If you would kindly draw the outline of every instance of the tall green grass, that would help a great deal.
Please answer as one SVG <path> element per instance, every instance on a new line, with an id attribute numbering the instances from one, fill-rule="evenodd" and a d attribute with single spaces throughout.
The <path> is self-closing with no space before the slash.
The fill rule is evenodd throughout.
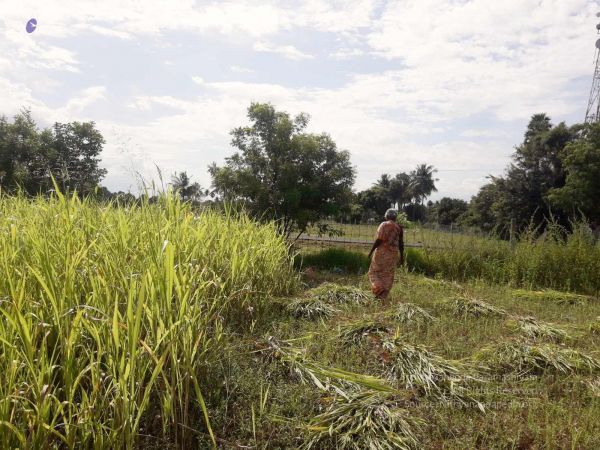
<path id="1" fill-rule="evenodd" d="M 417 272 L 456 280 L 481 279 L 530 289 L 547 288 L 597 295 L 600 293 L 600 243 L 596 241 L 585 223 L 575 224 L 572 231 L 568 233 L 556 226 L 549 226 L 546 232 L 539 236 L 532 232 L 524 233 L 519 240 L 513 243 L 492 238 L 453 235 L 450 239 L 427 242 L 423 250 L 410 250 L 407 259 L 408 267 Z"/>
<path id="2" fill-rule="evenodd" d="M 271 297 L 292 292 L 297 282 L 285 240 L 277 235 L 274 225 L 259 225 L 242 215 L 204 211 L 196 214 L 189 206 L 166 194 L 155 204 L 127 207 L 111 204 L 103 206 L 58 193 L 50 199 L 0 198 L 0 374 L 0 448 L 131 448 L 142 445 L 145 436 L 162 439 L 161 443 L 190 449 L 199 437 L 216 445 L 205 396 L 212 391 L 213 365 L 220 357 L 226 327 L 248 327 L 261 316 Z"/>

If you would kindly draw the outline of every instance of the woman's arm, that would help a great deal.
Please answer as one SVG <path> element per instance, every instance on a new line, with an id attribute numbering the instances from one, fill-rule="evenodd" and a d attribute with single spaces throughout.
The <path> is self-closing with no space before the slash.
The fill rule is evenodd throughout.
<path id="1" fill-rule="evenodd" d="M 383 242 L 384 241 L 380 239 L 376 239 L 369 253 L 368 258 L 371 259 L 372 255 L 376 248 L 382 244 Z"/>
<path id="2" fill-rule="evenodd" d="M 404 264 L 404 247 L 403 230 L 401 226 L 400 228 L 399 241 L 399 254 L 400 252 L 399 264 L 402 265 Z"/>

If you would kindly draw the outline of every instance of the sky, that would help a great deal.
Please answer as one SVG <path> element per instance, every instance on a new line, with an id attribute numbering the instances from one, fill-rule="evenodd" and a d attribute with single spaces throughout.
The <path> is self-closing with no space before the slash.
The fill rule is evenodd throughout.
<path id="1" fill-rule="evenodd" d="M 109 171 L 103 182 L 110 190 L 137 191 L 139 177 L 155 180 L 158 166 L 167 180 L 176 171 L 186 171 L 205 188 L 211 186 L 206 167 L 213 162 L 220 164 L 232 153 L 230 129 L 249 123 L 245 114 L 251 102 L 269 102 L 292 115 L 305 112 L 311 116 L 309 132 L 328 132 L 340 148 L 349 151 L 357 172 L 355 190 L 367 189 L 381 174 L 412 170 L 419 162 L 436 166 L 439 191 L 432 199 L 448 196 L 469 199 L 486 181 L 486 176 L 502 174 L 533 113 L 546 112 L 555 124 L 565 120 L 569 124 L 583 121 L 593 74 L 598 3 L 586 0 L 330 0 L 288 1 L 88 0 L 0 0 L 0 115 L 11 116 L 28 107 L 41 128 L 56 122 L 94 121 L 106 140 L 101 165 Z M 32 17 L 39 23 L 34 33 L 26 33 L 25 24 Z"/>

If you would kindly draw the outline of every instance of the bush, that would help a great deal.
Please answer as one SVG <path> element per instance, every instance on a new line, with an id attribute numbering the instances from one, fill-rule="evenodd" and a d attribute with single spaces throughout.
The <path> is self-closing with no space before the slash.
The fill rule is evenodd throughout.
<path id="1" fill-rule="evenodd" d="M 543 235 L 535 236 L 531 234 L 523 235 L 519 241 L 512 243 L 498 239 L 459 235 L 453 235 L 451 241 L 428 242 L 426 247 L 421 251 L 410 249 L 407 253 L 407 261 L 409 269 L 430 276 L 439 275 L 445 278 L 462 281 L 470 279 L 481 279 L 492 282 L 505 283 L 529 289 L 553 289 L 577 292 L 593 295 L 600 293 L 600 243 L 595 241 L 586 224 L 575 224 L 572 232 L 568 233 L 556 227 L 549 227 Z"/>
<path id="2" fill-rule="evenodd" d="M 425 253 L 417 249 L 410 248 L 405 250 L 405 260 L 408 270 L 426 275 L 433 276 L 435 272 L 432 267 L 427 260 Z"/>
<path id="3" fill-rule="evenodd" d="M 370 262 L 368 257 L 365 253 L 352 251 L 341 248 L 329 248 L 318 252 L 300 254 L 296 256 L 295 262 L 296 268 L 313 267 L 324 270 L 340 270 L 351 273 L 363 273 L 368 270 Z"/>

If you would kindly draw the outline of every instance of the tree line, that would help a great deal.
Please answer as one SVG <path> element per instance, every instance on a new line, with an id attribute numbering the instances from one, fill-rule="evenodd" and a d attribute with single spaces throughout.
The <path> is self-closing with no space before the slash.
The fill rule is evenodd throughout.
<path id="1" fill-rule="evenodd" d="M 413 171 L 381 175 L 370 188 L 357 192 L 353 191 L 356 172 L 347 151 L 338 149 L 330 134 L 306 132 L 310 117 L 303 113 L 293 117 L 270 104 L 252 103 L 248 109 L 249 124 L 231 130 L 231 144 L 235 151 L 222 165 L 211 164 L 208 169 L 212 181 L 211 188 L 207 189 L 192 181 L 186 171 L 174 173 L 170 183 L 184 200 L 199 203 L 240 203 L 252 215 L 263 220 L 276 220 L 285 235 L 300 233 L 310 226 L 319 226 L 324 219 L 353 222 L 380 220 L 386 209 L 393 206 L 405 212 L 409 220 L 475 228 L 505 236 L 533 225 L 541 229 L 550 220 L 567 226 L 571 220 L 584 217 L 597 225 L 600 216 L 600 125 L 553 125 L 546 114 L 533 115 L 525 132 L 523 142 L 515 148 L 511 162 L 502 176 L 490 176 L 488 181 L 470 201 L 446 197 L 434 202 L 426 200 L 436 191 L 436 168 L 427 164 L 419 164 Z M 107 172 L 100 167 L 100 157 L 105 141 L 93 122 L 57 123 L 48 128 L 39 130 L 29 111 L 23 111 L 11 121 L 0 116 L 0 187 L 4 193 L 20 191 L 30 195 L 44 194 L 57 187 L 64 191 L 129 202 L 138 201 L 132 193 L 114 193 L 99 185 Z"/>

